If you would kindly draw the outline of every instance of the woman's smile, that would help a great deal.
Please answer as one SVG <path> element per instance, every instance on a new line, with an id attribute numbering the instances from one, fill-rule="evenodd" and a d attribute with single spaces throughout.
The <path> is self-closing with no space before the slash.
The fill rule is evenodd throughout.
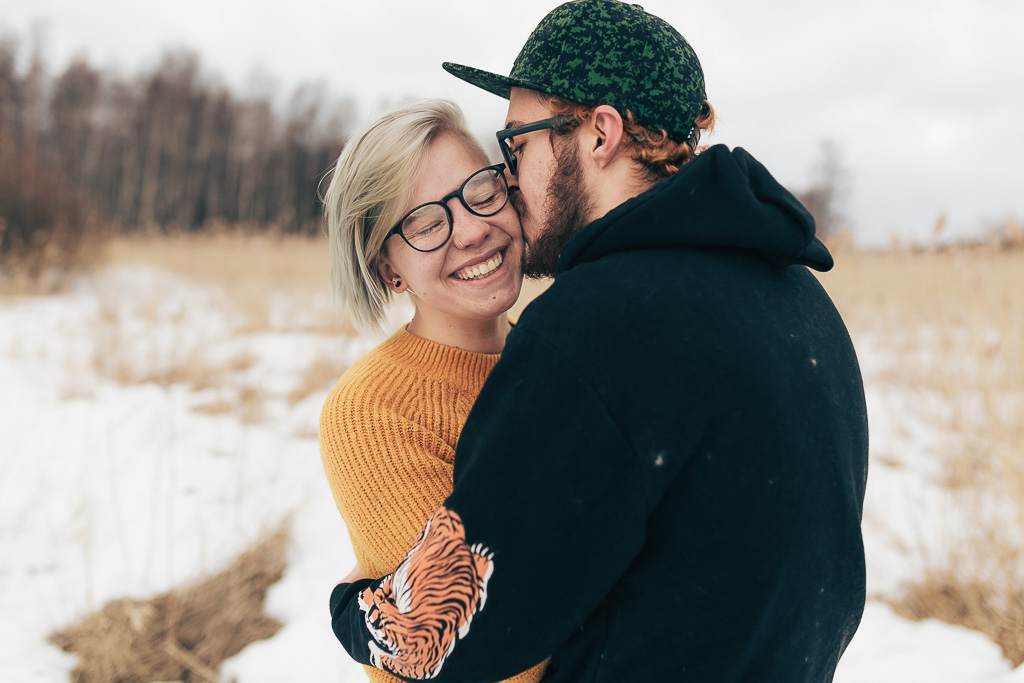
<path id="1" fill-rule="evenodd" d="M 468 265 L 460 268 L 449 277 L 464 281 L 480 281 L 488 279 L 496 275 L 503 263 L 507 246 L 491 254 L 475 260 Z"/>

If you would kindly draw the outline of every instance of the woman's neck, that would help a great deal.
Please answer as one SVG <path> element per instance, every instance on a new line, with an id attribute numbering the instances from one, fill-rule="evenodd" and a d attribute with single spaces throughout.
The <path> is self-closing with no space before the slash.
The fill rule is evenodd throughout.
<path id="1" fill-rule="evenodd" d="M 442 344 L 477 353 L 500 353 L 504 346 L 505 340 L 511 328 L 507 316 L 503 314 L 494 318 L 470 319 L 434 318 L 417 311 L 407 328 L 408 332 L 422 338 Z"/>

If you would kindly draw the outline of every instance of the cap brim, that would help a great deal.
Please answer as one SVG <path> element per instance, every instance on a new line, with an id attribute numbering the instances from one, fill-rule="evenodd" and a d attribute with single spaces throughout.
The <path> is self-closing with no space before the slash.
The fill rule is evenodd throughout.
<path id="1" fill-rule="evenodd" d="M 501 75 L 466 66 L 448 62 L 444 62 L 442 66 L 447 72 L 468 83 L 509 100 L 511 87 L 520 87 L 543 91 L 543 88 L 524 80 Z"/>

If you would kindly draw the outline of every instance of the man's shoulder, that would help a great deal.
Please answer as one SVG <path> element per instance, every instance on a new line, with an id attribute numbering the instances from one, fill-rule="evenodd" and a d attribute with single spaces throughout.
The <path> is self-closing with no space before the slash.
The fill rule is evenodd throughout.
<path id="1" fill-rule="evenodd" d="M 632 345 L 637 338 L 651 334 L 659 324 L 661 304 L 650 300 L 646 295 L 650 288 L 647 284 L 641 286 L 614 257 L 580 265 L 560 274 L 547 290 L 530 303 L 520 316 L 512 337 L 525 338 L 529 336 L 539 339 L 571 360 L 597 360 L 608 355 L 612 348 Z M 510 350 L 507 345 L 503 358 Z"/>
<path id="2" fill-rule="evenodd" d="M 520 318 L 519 325 L 536 320 L 553 323 L 586 321 L 595 324 L 654 305 L 660 305 L 657 299 L 678 291 L 680 275 L 689 280 L 698 280 L 695 272 L 688 278 L 685 273 L 716 267 L 699 263 L 709 260 L 700 250 L 681 248 L 646 248 L 609 253 L 595 260 L 577 264 L 559 274 L 547 290 L 530 304 Z"/>
<path id="3" fill-rule="evenodd" d="M 780 269 L 757 255 L 733 249 L 681 248 L 638 249 L 613 253 L 593 261 L 579 264 L 560 274 L 548 289 L 524 310 L 517 328 L 537 334 L 571 353 L 577 348 L 634 349 L 640 339 L 659 340 L 678 349 L 707 351 L 715 342 L 714 335 L 732 335 L 740 328 L 757 335 L 761 317 L 775 318 L 775 309 L 789 301 L 795 305 L 820 300 L 824 305 L 826 296 L 796 283 L 815 279 L 803 267 Z"/>
<path id="4" fill-rule="evenodd" d="M 626 303 L 628 296 L 623 287 L 619 286 L 613 269 L 604 262 L 584 265 L 559 275 L 546 290 L 531 302 L 517 320 L 516 329 L 541 334 L 568 329 L 599 327 L 615 315 L 615 311 Z"/>

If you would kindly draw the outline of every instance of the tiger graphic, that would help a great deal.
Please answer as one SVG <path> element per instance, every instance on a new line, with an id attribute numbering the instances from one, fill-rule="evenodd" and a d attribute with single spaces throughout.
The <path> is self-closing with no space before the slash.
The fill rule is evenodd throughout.
<path id="1" fill-rule="evenodd" d="M 396 571 L 383 579 L 376 589 L 369 587 L 358 596 L 358 603 L 373 639 L 368 644 L 372 665 L 404 677 L 419 679 L 435 678 L 459 639 L 468 633 L 473 616 L 484 607 L 487 595 L 487 585 L 493 571 L 493 554 L 479 544 L 467 546 L 463 523 L 457 513 L 441 506 L 432 516 L 413 547 Z"/>

